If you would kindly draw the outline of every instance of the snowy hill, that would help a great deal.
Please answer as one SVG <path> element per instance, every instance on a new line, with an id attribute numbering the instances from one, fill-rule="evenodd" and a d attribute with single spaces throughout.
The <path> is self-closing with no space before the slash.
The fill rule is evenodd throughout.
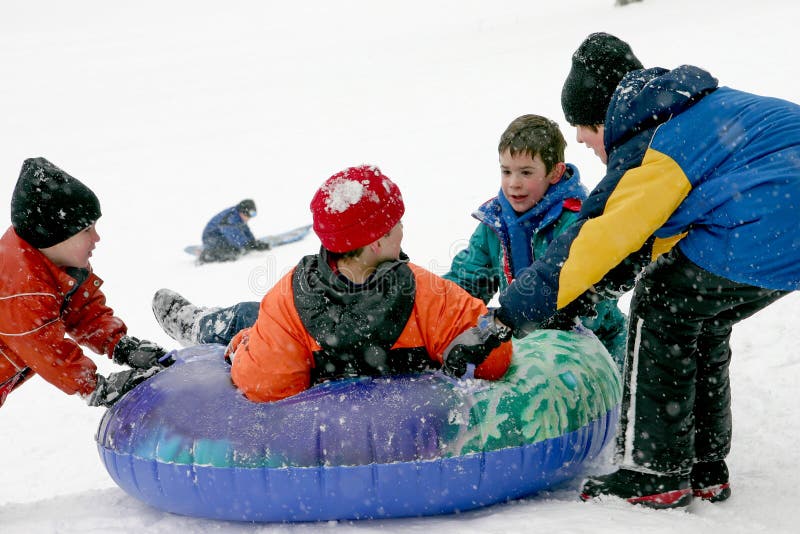
<path id="1" fill-rule="evenodd" d="M 258 298 L 303 255 L 317 251 L 316 237 L 235 263 L 196 267 L 181 248 L 199 240 L 203 224 L 214 213 L 247 197 L 255 198 L 260 214 L 250 223 L 256 234 L 268 234 L 311 222 L 308 204 L 315 189 L 329 175 L 351 164 L 375 163 L 402 188 L 406 204 L 404 250 L 419 264 L 441 274 L 475 228 L 469 212 L 499 189 L 496 148 L 500 133 L 515 116 L 534 112 L 558 120 L 568 140 L 567 160 L 578 165 L 587 184 L 596 184 L 604 169 L 589 150 L 578 144 L 560 109 L 560 93 L 572 53 L 589 32 L 608 31 L 629 42 L 645 66 L 692 64 L 708 69 L 725 86 L 800 101 L 796 38 L 800 7 L 795 0 L 648 0 L 617 9 L 613 0 L 505 1 L 310 2 L 177 0 L 132 2 L 28 0 L 0 4 L 0 141 L 0 170 L 5 198 L 9 199 L 23 159 L 43 155 L 89 185 L 100 197 L 104 215 L 97 226 L 102 238 L 92 260 L 112 306 L 134 334 L 174 347 L 152 318 L 149 301 L 156 289 L 168 286 L 200 304 L 221 305 Z M 734 332 L 732 368 L 734 439 L 730 457 L 733 497 L 722 505 L 695 503 L 685 511 L 656 512 L 619 503 L 587 504 L 577 502 L 577 480 L 549 494 L 456 516 L 316 525 L 240 525 L 175 516 L 157 511 L 127 496 L 109 478 L 98 457 L 93 436 L 102 413 L 35 378 L 12 395 L 0 410 L 0 533 L 166 532 L 450 532 L 457 533 L 560 532 L 746 533 L 795 531 L 800 514 L 794 508 L 800 422 L 795 393 L 800 374 L 800 296 L 793 294 L 740 325 Z M 0 203 L 0 220 L 9 221 L 7 200 Z M 102 372 L 114 371 L 112 363 L 101 362 Z"/>

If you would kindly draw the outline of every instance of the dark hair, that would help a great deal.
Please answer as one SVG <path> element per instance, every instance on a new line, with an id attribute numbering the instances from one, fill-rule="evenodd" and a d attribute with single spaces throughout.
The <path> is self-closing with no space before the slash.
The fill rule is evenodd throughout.
<path id="1" fill-rule="evenodd" d="M 342 259 L 355 258 L 359 256 L 363 251 L 367 247 L 365 246 L 350 251 L 338 253 L 325 249 L 327 256 L 328 260 L 335 262 Z"/>
<path id="2" fill-rule="evenodd" d="M 500 154 L 508 150 L 513 157 L 519 154 L 529 155 L 533 159 L 537 154 L 541 157 L 548 174 L 557 163 L 564 161 L 566 142 L 558 126 L 554 121 L 538 115 L 528 114 L 514 119 L 505 130 L 501 136 L 498 148 Z"/>

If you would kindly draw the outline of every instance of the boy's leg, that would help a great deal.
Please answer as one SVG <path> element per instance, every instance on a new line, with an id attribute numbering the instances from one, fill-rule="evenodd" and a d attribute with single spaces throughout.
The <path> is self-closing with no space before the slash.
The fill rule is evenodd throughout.
<path id="1" fill-rule="evenodd" d="M 253 326 L 258 315 L 259 302 L 252 301 L 239 303 L 231 307 L 207 312 L 200 315 L 197 320 L 197 333 L 195 337 L 198 343 L 215 343 L 227 345 L 230 341 L 240 330 Z"/>
<path id="2" fill-rule="evenodd" d="M 714 292 L 724 308 L 713 319 L 705 321 L 698 341 L 695 416 L 695 457 L 697 462 L 709 462 L 724 460 L 730 450 L 731 432 L 731 400 L 729 376 L 729 368 L 731 352 L 729 343 L 733 325 L 750 316 L 788 293 L 772 290 L 737 284 L 727 290 L 723 288 Z M 708 298 L 707 292 L 702 292 L 703 299 Z"/>
<path id="3" fill-rule="evenodd" d="M 737 302 L 705 323 L 698 340 L 695 414 L 695 459 L 690 478 L 694 496 L 712 502 L 725 501 L 731 494 L 728 469 L 725 460 L 731 448 L 732 426 L 729 368 L 731 352 L 730 347 L 730 337 L 733 325 L 778 299 L 787 293 L 756 288 L 740 289 L 735 292 Z"/>
<path id="4" fill-rule="evenodd" d="M 235 260 L 242 255 L 243 249 L 232 245 L 226 240 L 220 237 L 212 237 L 204 238 L 203 246 L 203 250 L 199 258 L 200 263 L 213 262 L 222 262 Z"/>
<path id="5" fill-rule="evenodd" d="M 618 460 L 623 468 L 666 474 L 688 473 L 695 457 L 703 460 L 724 458 L 730 447 L 731 426 L 728 369 L 730 357 L 729 339 L 732 325 L 770 304 L 787 293 L 740 284 L 712 274 L 698 267 L 677 250 L 673 250 L 646 269 L 639 283 L 631 307 L 631 325 L 625 374 L 622 413 L 618 436 Z"/>
<path id="6" fill-rule="evenodd" d="M 198 260 L 202 263 L 215 262 L 223 262 L 237 260 L 242 254 L 242 250 L 237 248 L 231 247 L 227 245 L 211 247 L 204 247 Z"/>
<path id="7" fill-rule="evenodd" d="M 617 436 L 617 454 L 615 460 L 621 468 L 648 473 L 673 475 L 688 478 L 693 456 L 693 418 L 695 365 L 693 354 L 703 321 L 688 317 L 685 311 L 679 311 L 678 306 L 691 300 L 695 291 L 683 270 L 676 266 L 676 257 L 668 253 L 662 256 L 645 270 L 636 285 L 629 314 L 629 330 L 623 380 L 623 396 Z"/>
<path id="8" fill-rule="evenodd" d="M 729 454 L 732 431 L 731 398 L 729 376 L 729 368 L 731 352 L 729 342 L 733 324 L 727 321 L 706 321 L 698 341 L 697 358 L 698 362 L 696 384 L 696 400 L 694 409 L 695 425 L 695 459 L 699 462 L 706 462 L 724 459 Z"/>
<path id="9" fill-rule="evenodd" d="M 706 477 L 708 484 L 694 489 L 696 495 L 713 500 L 722 500 L 730 494 L 727 484 L 727 470 L 722 460 L 694 464 L 695 457 L 702 459 L 724 456 L 730 448 L 731 425 L 728 368 L 730 357 L 729 339 L 732 325 L 770 304 L 787 293 L 740 284 L 712 274 L 698 267 L 676 249 L 649 265 L 637 284 L 631 307 L 629 336 L 623 381 L 624 387 L 617 441 L 617 459 L 621 469 L 609 475 L 590 478 L 584 485 L 582 496 L 584 500 L 602 495 L 614 495 L 635 503 L 664 508 L 687 505 L 691 498 L 690 479 Z"/>
<path id="10" fill-rule="evenodd" d="M 259 302 L 244 302 L 225 309 L 197 307 L 181 295 L 169 289 L 161 289 L 155 293 L 152 304 L 153 313 L 158 323 L 167 334 L 184 346 L 188 346 L 205 343 L 217 343 L 226 345 L 234 335 L 244 328 L 252 326 L 257 318 L 259 306 Z"/>

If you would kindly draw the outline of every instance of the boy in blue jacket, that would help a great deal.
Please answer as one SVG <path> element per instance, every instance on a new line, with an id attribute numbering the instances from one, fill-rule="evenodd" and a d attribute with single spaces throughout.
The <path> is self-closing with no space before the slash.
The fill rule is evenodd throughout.
<path id="1" fill-rule="evenodd" d="M 226 209 L 214 216 L 207 224 L 202 234 L 203 250 L 198 260 L 200 263 L 230 261 L 234 260 L 250 250 L 269 250 L 270 246 L 268 243 L 258 240 L 254 237 L 248 225 L 248 221 L 257 214 L 255 203 L 250 199 L 244 199 L 235 206 Z"/>
<path id="2" fill-rule="evenodd" d="M 498 148 L 500 164 L 501 186 L 497 196 L 484 203 L 472 215 L 479 223 L 466 248 L 453 259 L 450 271 L 443 277 L 458 284 L 474 296 L 488 303 L 498 290 L 504 290 L 517 274 L 543 255 L 552 240 L 577 220 L 581 205 L 587 194 L 575 165 L 564 163 L 565 140 L 557 124 L 542 116 L 527 114 L 513 120 L 501 136 Z M 594 331 L 620 367 L 624 358 L 626 335 L 626 322 L 614 299 L 597 303 L 594 314 L 580 318 L 584 326 Z M 566 311 L 547 325 L 553 328 L 572 328 L 576 314 Z"/>
<path id="3" fill-rule="evenodd" d="M 498 329 L 505 325 L 518 335 L 535 328 L 576 299 L 612 297 L 633 287 L 615 460 L 618 471 L 586 480 L 580 497 L 585 500 L 613 497 L 656 508 L 686 507 L 696 497 L 712 502 L 727 500 L 731 491 L 726 461 L 732 439 L 730 370 L 732 327 L 800 286 L 800 105 L 720 86 L 709 73 L 695 66 L 644 69 L 626 42 L 606 33 L 591 34 L 572 56 L 572 67 L 562 90 L 562 106 L 567 120 L 577 128 L 577 140 L 588 145 L 608 168 L 605 176 L 583 204 L 578 221 L 552 243 L 545 256 L 520 273 L 499 298 L 501 307 L 493 312 L 494 321 L 452 343 L 478 350 L 488 340 L 496 344 Z"/>

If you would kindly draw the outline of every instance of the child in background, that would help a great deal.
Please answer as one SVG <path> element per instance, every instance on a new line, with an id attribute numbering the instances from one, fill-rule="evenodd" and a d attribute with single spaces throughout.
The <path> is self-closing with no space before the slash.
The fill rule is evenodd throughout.
<path id="1" fill-rule="evenodd" d="M 162 360 L 165 351 L 155 344 L 126 335 L 127 327 L 105 303 L 105 297 L 100 288 L 102 282 L 92 271 L 89 261 L 99 237 L 94 224 L 101 215 L 99 201 L 93 192 L 80 182 L 42 157 L 24 161 L 11 201 L 11 226 L 0 239 L 0 378 L 0 406 L 12 391 L 36 374 L 68 394 L 79 393 L 92 406 L 110 406 L 126 392 L 171 362 Z M 82 352 L 79 343 L 132 368 L 105 376 L 96 373 L 96 365 Z"/>
<path id="2" fill-rule="evenodd" d="M 252 199 L 244 199 L 235 206 L 226 209 L 214 216 L 205 226 L 202 236 L 203 250 L 199 258 L 199 263 L 230 261 L 234 260 L 251 250 L 269 250 L 271 245 L 255 238 L 248 225 L 248 221 L 257 215 L 256 205 Z"/>
<path id="3" fill-rule="evenodd" d="M 466 248 L 453 259 L 450 271 L 443 277 L 458 284 L 474 296 L 488 303 L 498 290 L 504 290 L 518 273 L 543 255 L 551 241 L 577 220 L 582 201 L 587 195 L 576 166 L 564 163 L 565 140 L 557 124 L 544 117 L 530 114 L 521 116 L 511 122 L 501 137 L 498 148 L 500 164 L 501 186 L 497 196 L 484 203 L 472 215 L 480 222 Z M 594 331 L 621 369 L 624 358 L 626 335 L 626 320 L 614 299 L 596 303 L 595 314 L 580 318 L 584 326 Z M 545 326 L 553 328 L 572 328 L 576 312 L 562 314 Z"/>

